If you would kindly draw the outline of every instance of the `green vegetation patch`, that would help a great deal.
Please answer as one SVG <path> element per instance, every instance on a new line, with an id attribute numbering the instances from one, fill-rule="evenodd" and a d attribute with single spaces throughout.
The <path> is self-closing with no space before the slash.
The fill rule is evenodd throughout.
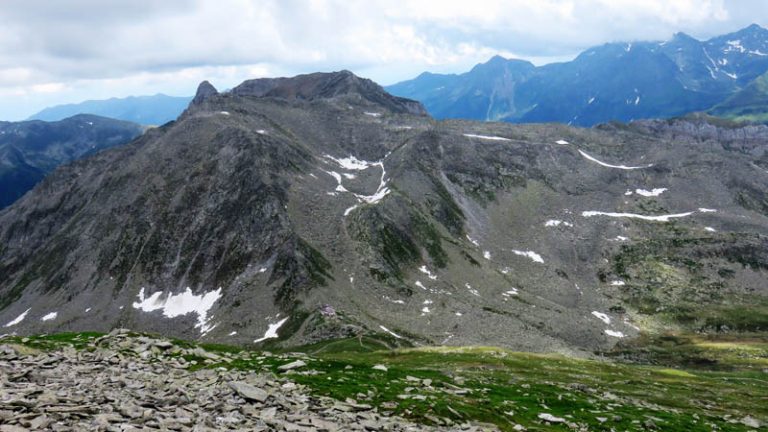
<path id="1" fill-rule="evenodd" d="M 323 342 L 295 349 L 291 353 L 271 354 L 220 345 L 198 345 L 190 342 L 174 341 L 178 348 L 166 351 L 179 353 L 190 365 L 189 369 L 224 368 L 282 375 L 306 386 L 312 393 L 342 400 L 350 398 L 376 407 L 380 412 L 397 414 L 422 423 L 447 425 L 470 421 L 496 424 L 502 431 L 512 431 L 519 424 L 531 431 L 583 430 L 598 431 L 622 430 L 707 431 L 717 430 L 740 431 L 751 430 L 740 421 L 747 416 L 763 421 L 768 419 L 766 372 L 739 366 L 740 353 L 748 352 L 754 357 L 753 364 L 758 366 L 768 347 L 763 338 L 749 341 L 674 338 L 651 343 L 665 345 L 668 352 L 675 347 L 695 347 L 701 351 L 721 353 L 720 360 L 735 365 L 730 370 L 699 367 L 693 369 L 676 365 L 655 366 L 570 358 L 559 355 L 528 354 L 487 347 L 434 347 L 387 349 L 391 342 L 374 334 L 363 337 Z M 5 338 L 3 342 L 24 345 L 34 349 L 50 349 L 68 346 L 80 349 L 101 335 L 94 333 Z M 287 373 L 280 372 L 277 368 L 298 358 L 303 359 L 308 365 Z M 196 348 L 202 348 L 221 357 L 221 362 L 207 357 Z M 544 413 L 562 419 L 562 423 L 546 422 L 541 417 Z"/>

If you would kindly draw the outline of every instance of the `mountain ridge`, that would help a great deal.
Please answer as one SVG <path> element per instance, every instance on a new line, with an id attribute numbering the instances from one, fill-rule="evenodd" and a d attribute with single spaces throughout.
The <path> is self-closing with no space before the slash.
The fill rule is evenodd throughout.
<path id="1" fill-rule="evenodd" d="M 722 102 L 768 70 L 768 31 L 755 24 L 738 31 L 702 41 L 678 32 L 670 40 L 663 42 L 613 42 L 586 49 L 571 61 L 535 67 L 529 63 L 496 56 L 465 73 L 456 75 L 420 74 L 417 78 L 388 86 L 387 90 L 398 95 L 421 100 L 436 118 L 460 118 L 521 123 L 552 121 L 583 126 L 589 126 L 614 120 L 627 122 L 636 119 L 680 116 L 689 112 L 704 111 Z M 511 75 L 503 68 L 527 64 L 527 72 Z M 497 70 L 489 77 L 479 71 Z"/>
<path id="2" fill-rule="evenodd" d="M 56 122 L 48 122 L 37 120 L 18 122 L 0 122 L 0 208 L 8 206 L 42 180 L 44 176 L 60 165 L 113 146 L 124 144 L 142 133 L 145 129 L 137 124 L 86 114 L 81 114 Z"/>
<path id="3" fill-rule="evenodd" d="M 102 100 L 90 100 L 77 103 L 58 105 L 46 108 L 28 118 L 30 120 L 58 121 L 79 114 L 91 114 L 146 125 L 161 125 L 175 119 L 185 109 L 192 97 L 175 97 L 159 93 L 151 96 L 131 96 L 123 98 L 114 97 Z"/>
<path id="4" fill-rule="evenodd" d="M 0 212 L 0 321 L 5 331 L 106 330 L 119 326 L 201 340 L 249 344 L 276 339 L 287 346 L 370 332 L 423 344 L 500 345 L 523 350 L 581 353 L 607 348 L 646 329 L 681 325 L 710 332 L 705 312 L 728 321 L 730 311 L 762 311 L 764 307 L 768 214 L 759 192 L 766 189 L 764 127 L 728 128 L 685 120 L 608 124 L 591 130 L 564 126 L 441 121 L 408 110 L 364 86 L 348 91 L 317 84 L 350 82 L 348 76 L 338 73 L 297 77 L 277 93 L 266 91 L 212 94 L 191 105 L 177 121 L 149 131 L 132 142 L 60 168 L 17 203 Z M 738 329 L 762 325 L 751 321 Z"/>

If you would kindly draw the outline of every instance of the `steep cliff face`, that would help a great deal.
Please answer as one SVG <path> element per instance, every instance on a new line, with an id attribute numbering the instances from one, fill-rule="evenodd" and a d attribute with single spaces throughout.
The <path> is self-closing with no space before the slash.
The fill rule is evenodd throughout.
<path id="1" fill-rule="evenodd" d="M 605 348 L 645 327 L 711 327 L 708 317 L 764 308 L 766 292 L 768 206 L 760 192 L 767 189 L 765 128 L 726 129 L 703 122 L 650 122 L 579 129 L 555 125 L 522 125 L 432 120 L 417 103 L 389 96 L 374 84 L 345 72 L 251 81 L 221 95 L 205 86 L 178 121 L 150 132 L 130 144 L 59 169 L 23 199 L 0 214 L 0 324 L 6 333 L 78 329 L 106 329 L 119 325 L 178 336 L 243 343 L 281 338 L 286 345 L 365 330 L 425 343 L 505 345 L 519 349 L 564 351 Z"/>

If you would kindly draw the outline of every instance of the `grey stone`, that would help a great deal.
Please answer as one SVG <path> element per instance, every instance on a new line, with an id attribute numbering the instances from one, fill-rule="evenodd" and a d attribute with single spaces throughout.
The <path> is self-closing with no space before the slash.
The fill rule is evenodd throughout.
<path id="1" fill-rule="evenodd" d="M 746 416 L 742 418 L 741 417 L 740 422 L 744 425 L 756 429 L 761 427 L 761 422 L 757 419 L 753 417 L 749 416 Z"/>
<path id="2" fill-rule="evenodd" d="M 242 397 L 245 399 L 261 402 L 265 402 L 270 395 L 264 390 L 246 383 L 240 382 L 230 382 L 229 386 Z"/>
<path id="3" fill-rule="evenodd" d="M 295 361 L 282 365 L 277 368 L 280 371 L 287 371 L 299 368 L 301 368 L 307 365 L 303 360 L 295 360 Z"/>

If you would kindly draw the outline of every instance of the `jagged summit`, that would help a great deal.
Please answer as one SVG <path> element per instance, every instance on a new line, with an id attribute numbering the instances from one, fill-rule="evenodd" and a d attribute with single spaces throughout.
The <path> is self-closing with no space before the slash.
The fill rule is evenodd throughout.
<path id="1" fill-rule="evenodd" d="M 768 33 L 768 29 L 764 28 L 758 24 L 754 23 L 736 32 L 736 34 L 757 33 Z"/>
<path id="2" fill-rule="evenodd" d="M 393 112 L 426 115 L 426 111 L 420 103 L 409 99 L 393 96 L 385 91 L 381 86 L 368 79 L 358 77 L 350 71 L 343 70 L 338 72 L 306 74 L 288 78 L 264 78 L 248 80 L 233 89 L 231 93 L 238 96 L 273 97 L 288 99 L 313 100 L 339 97 L 349 95 L 357 95 L 368 101 L 384 106 Z"/>
<path id="3" fill-rule="evenodd" d="M 194 105 L 199 105 L 207 99 L 212 96 L 218 95 L 218 91 L 209 81 L 205 80 L 199 84 L 196 94 L 194 98 L 191 103 Z"/>

